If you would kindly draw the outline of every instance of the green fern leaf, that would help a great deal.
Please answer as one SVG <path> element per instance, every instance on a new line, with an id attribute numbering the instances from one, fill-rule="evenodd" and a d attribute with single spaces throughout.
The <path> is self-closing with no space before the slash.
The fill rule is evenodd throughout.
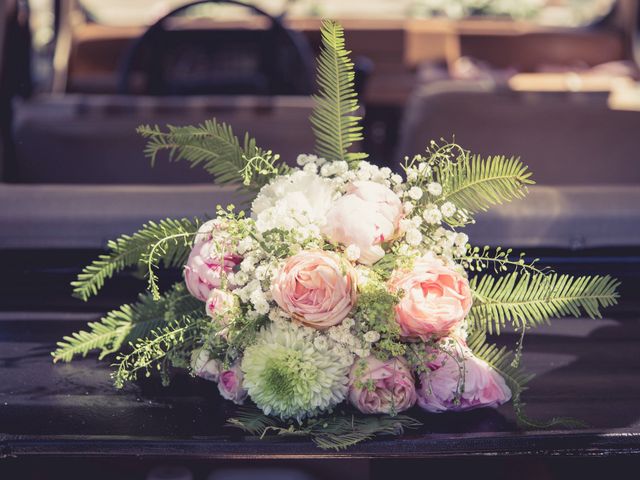
<path id="1" fill-rule="evenodd" d="M 571 315 L 578 317 L 584 313 L 592 318 L 601 318 L 601 309 L 616 304 L 619 296 L 617 289 L 620 282 L 608 276 L 590 276 L 574 277 L 567 275 L 514 272 L 500 278 L 488 275 L 472 278 L 471 285 L 475 301 L 469 315 L 469 320 L 472 327 L 499 333 L 508 320 L 517 328 L 540 325 L 548 322 L 551 318 Z"/>
<path id="2" fill-rule="evenodd" d="M 535 183 L 531 178 L 531 174 L 526 166 L 516 157 L 507 158 L 503 156 L 492 156 L 485 159 L 478 156 L 465 154 L 460 156 L 456 162 L 444 162 L 434 167 L 434 179 L 442 185 L 443 192 L 438 201 L 440 205 L 446 202 L 452 202 L 459 208 L 471 213 L 486 211 L 489 207 L 523 197 L 527 194 L 527 185 Z"/>
<path id="3" fill-rule="evenodd" d="M 187 161 L 194 167 L 199 166 L 212 175 L 217 184 L 242 184 L 248 189 L 258 190 L 274 175 L 282 174 L 289 170 L 286 164 L 276 162 L 279 157 L 257 146 L 256 141 L 246 133 L 242 142 L 235 136 L 231 127 L 225 123 L 213 119 L 196 126 L 186 126 L 180 127 L 168 125 L 167 131 L 163 131 L 157 126 L 141 125 L 136 131 L 147 140 L 145 154 L 154 165 L 160 152 L 168 152 L 170 161 Z M 246 175 L 247 164 L 257 158 L 270 160 L 277 168 L 266 171 L 255 170 L 248 179 Z"/>
<path id="4" fill-rule="evenodd" d="M 118 350 L 124 345 L 146 337 L 154 330 L 161 327 L 168 319 L 196 313 L 202 309 L 202 304 L 186 292 L 183 283 L 178 283 L 159 301 L 154 301 L 150 294 L 141 294 L 137 303 L 123 305 L 119 308 L 110 312 L 98 322 L 89 322 L 87 330 L 76 332 L 57 343 L 57 348 L 52 354 L 54 363 L 59 361 L 68 362 L 77 356 L 85 357 L 90 351 L 100 350 L 99 359 Z"/>
<path id="5" fill-rule="evenodd" d="M 353 143 L 361 141 L 363 137 L 360 123 L 361 117 L 354 115 L 358 108 L 357 95 L 354 88 L 354 71 L 353 64 L 349 58 L 350 52 L 345 49 L 344 31 L 341 25 L 331 20 L 324 20 L 321 27 L 322 47 L 318 58 L 317 77 L 319 92 L 315 97 L 316 105 L 310 118 L 316 139 L 316 153 L 320 156 L 333 161 L 338 160 L 347 161 L 352 165 L 368 156 L 364 153 L 353 153 L 347 152 Z"/>
<path id="6" fill-rule="evenodd" d="M 242 407 L 237 410 L 234 417 L 227 420 L 226 426 L 231 427 L 238 428 L 245 432 L 255 436 L 262 436 L 270 429 L 277 428 L 281 422 L 277 419 L 266 415 L 263 412 L 256 408 L 250 407 Z"/>
<path id="7" fill-rule="evenodd" d="M 340 451 L 364 441 L 369 440 L 381 435 L 400 435 L 407 429 L 416 429 L 422 425 L 418 420 L 406 415 L 388 416 L 390 415 L 378 416 L 373 415 L 361 416 L 334 415 L 316 422 L 310 430 L 312 440 L 320 449 Z"/>
<path id="8" fill-rule="evenodd" d="M 104 283 L 116 273 L 126 268 L 140 263 L 144 260 L 157 262 L 160 256 L 166 267 L 174 267 L 183 265 L 190 250 L 190 242 L 199 227 L 200 223 L 198 219 L 189 220 L 185 218 L 178 220 L 168 219 L 157 222 L 148 222 L 137 232 L 132 235 L 124 235 L 115 240 L 109 241 L 108 246 L 109 253 L 103 255 L 82 270 L 75 281 L 71 283 L 74 290 L 74 296 L 86 301 L 103 287 Z M 152 253 L 149 251 L 157 246 Z"/>
<path id="9" fill-rule="evenodd" d="M 228 420 L 227 426 L 238 428 L 252 435 L 263 437 L 270 432 L 279 436 L 308 436 L 319 448 L 339 451 L 379 435 L 401 435 L 405 429 L 414 429 L 421 426 L 420 421 L 405 415 L 390 416 L 386 415 L 376 415 L 359 416 L 344 414 L 335 414 L 304 420 L 300 423 L 283 421 L 277 418 L 268 416 L 258 409 L 250 406 L 239 409 L 235 417 Z"/>

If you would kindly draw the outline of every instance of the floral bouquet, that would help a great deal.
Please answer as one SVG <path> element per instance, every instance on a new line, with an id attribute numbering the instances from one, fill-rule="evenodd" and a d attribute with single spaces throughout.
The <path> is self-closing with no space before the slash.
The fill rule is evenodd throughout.
<path id="1" fill-rule="evenodd" d="M 104 356 L 118 351 L 113 376 L 116 388 L 157 369 L 167 384 L 171 367 L 188 368 L 192 375 L 216 383 L 222 397 L 243 407 L 228 423 L 255 434 L 308 435 L 322 448 L 343 448 L 378 434 L 395 434 L 420 423 L 403 413 L 415 406 L 434 413 L 498 406 L 512 400 L 519 421 L 529 425 L 520 397 L 530 376 L 520 368 L 521 341 L 513 353 L 485 342 L 487 333 L 497 333 L 507 324 L 523 333 L 562 314 L 600 316 L 600 309 L 616 303 L 618 282 L 609 277 L 571 277 L 543 269 L 508 250 L 472 247 L 462 230 L 480 210 L 526 195 L 531 173 L 518 159 L 495 156 L 481 160 L 456 144 L 430 144 L 424 153 L 405 160 L 403 176 L 365 161 L 366 154 L 348 152 L 362 137 L 352 69 L 340 24 L 326 20 L 322 27 L 322 47 L 318 62 L 318 93 L 311 121 L 316 137 L 316 155 L 300 154 L 294 169 L 270 151 L 261 150 L 247 134 L 241 143 L 228 125 L 212 120 L 196 127 L 139 127 L 139 132 L 148 139 L 146 153 L 153 160 L 165 150 L 171 158 L 203 166 L 220 183 L 235 183 L 252 203 L 249 214 L 232 206 L 218 207 L 214 218 L 203 223 L 196 219 L 166 220 L 145 224 L 139 232 L 108 243 L 109 252 L 84 269 L 73 286 L 76 295 L 86 300 L 117 272 L 136 265 L 146 273 L 150 290 L 137 303 L 125 305 L 59 343 L 53 361 L 67 361 L 96 349 Z M 184 280 L 161 293 L 157 276 L 160 265 L 183 268 Z"/>

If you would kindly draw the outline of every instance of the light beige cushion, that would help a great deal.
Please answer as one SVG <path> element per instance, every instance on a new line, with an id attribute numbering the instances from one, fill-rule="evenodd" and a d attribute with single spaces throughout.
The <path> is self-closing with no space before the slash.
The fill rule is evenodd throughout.
<path id="1" fill-rule="evenodd" d="M 174 186 L 136 185 L 115 186 L 111 185 L 80 186 L 64 185 L 26 185 L 0 184 L 0 248 L 100 248 L 105 246 L 107 241 L 120 235 L 132 233 L 149 220 L 158 220 L 169 217 L 173 218 L 214 215 L 217 204 L 234 203 L 241 206 L 243 200 L 234 187 L 221 187 L 206 185 L 178 185 Z"/>
<path id="2" fill-rule="evenodd" d="M 477 223 L 466 228 L 473 245 L 490 245 L 494 246 L 580 248 L 627 246 L 640 246 L 640 185 L 595 185 L 593 186 L 556 186 L 552 187 L 536 186 L 532 187 L 527 198 L 496 207 L 477 216 Z"/>
<path id="3" fill-rule="evenodd" d="M 99 248 L 106 245 L 107 240 L 125 233 L 131 233 L 148 220 L 213 215 L 217 204 L 234 203 L 241 206 L 243 200 L 234 187 L 218 187 L 205 185 L 153 186 L 130 185 L 124 186 L 18 185 L 0 184 L 0 248 Z M 594 247 L 640 246 L 640 186 L 539 187 L 531 188 L 528 198 L 500 206 L 477 216 L 478 223 L 466 229 L 474 245 L 575 248 Z"/>

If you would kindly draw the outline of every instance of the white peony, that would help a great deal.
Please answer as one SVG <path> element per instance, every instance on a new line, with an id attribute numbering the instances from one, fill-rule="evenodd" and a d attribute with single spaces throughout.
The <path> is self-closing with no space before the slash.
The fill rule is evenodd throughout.
<path id="1" fill-rule="evenodd" d="M 252 217 L 256 222 L 256 226 L 259 231 L 264 232 L 276 228 L 281 228 L 289 230 L 308 226 L 312 228 L 303 229 L 310 235 L 319 233 L 321 227 L 325 226 L 327 213 L 333 201 L 337 195 L 333 182 L 310 171 L 296 171 L 295 173 L 277 178 L 262 188 L 252 205 Z"/>

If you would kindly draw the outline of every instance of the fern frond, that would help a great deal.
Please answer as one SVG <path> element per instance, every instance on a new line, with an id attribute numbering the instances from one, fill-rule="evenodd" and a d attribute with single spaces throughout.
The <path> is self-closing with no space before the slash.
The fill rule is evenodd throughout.
<path id="1" fill-rule="evenodd" d="M 100 356 L 101 357 L 109 352 L 116 350 L 121 344 L 131 327 L 132 320 L 131 315 L 131 305 L 128 304 L 110 312 L 98 322 L 90 322 L 87 326 L 89 329 L 75 332 L 70 336 L 63 337 L 63 340 L 57 343 L 57 348 L 52 354 L 54 363 L 59 361 L 66 362 L 70 362 L 74 357 L 79 356 L 85 357 L 91 350 L 99 350 L 102 352 Z"/>
<path id="2" fill-rule="evenodd" d="M 318 58 L 317 77 L 319 92 L 314 98 L 316 103 L 310 119 L 316 139 L 316 153 L 320 156 L 332 161 L 339 160 L 346 161 L 352 165 L 368 156 L 364 153 L 352 153 L 348 151 L 353 143 L 363 140 L 362 129 L 360 123 L 361 117 L 353 115 L 358 110 L 357 94 L 354 87 L 354 67 L 349 57 L 350 52 L 345 49 L 344 31 L 341 25 L 331 20 L 324 20 L 321 27 L 322 45 L 320 54 Z"/>
<path id="3" fill-rule="evenodd" d="M 339 451 L 379 435 L 401 435 L 405 429 L 414 429 L 422 426 L 419 421 L 411 417 L 404 415 L 391 416 L 379 415 L 356 416 L 351 414 L 336 414 L 305 420 L 300 423 L 288 422 L 266 415 L 257 408 L 245 407 L 240 409 L 235 417 L 228 420 L 227 426 L 238 428 L 253 435 L 263 437 L 270 432 L 274 433 L 279 436 L 308 436 L 319 448 Z"/>
<path id="4" fill-rule="evenodd" d="M 104 283 L 116 273 L 139 263 L 144 259 L 157 261 L 161 256 L 165 267 L 175 267 L 183 264 L 190 250 L 190 244 L 186 240 L 194 236 L 200 224 L 200 220 L 183 218 L 178 220 L 166 219 L 159 222 L 148 222 L 137 232 L 132 235 L 124 235 L 115 240 L 109 241 L 107 246 L 109 253 L 103 255 L 82 270 L 75 281 L 71 283 L 74 290 L 74 296 L 86 301 L 103 287 Z M 150 250 L 160 242 L 162 249 L 157 248 L 150 257 Z"/>
<path id="5" fill-rule="evenodd" d="M 87 330 L 76 332 L 57 343 L 57 348 L 52 354 L 54 363 L 60 361 L 69 362 L 76 356 L 85 356 L 91 351 L 96 350 L 100 351 L 99 359 L 118 350 L 126 343 L 148 336 L 152 330 L 159 328 L 170 319 L 189 314 L 193 314 L 202 309 L 202 304 L 185 291 L 183 284 L 179 282 L 159 301 L 154 301 L 150 294 L 141 294 L 137 302 L 130 304 L 123 305 L 119 308 L 110 312 L 98 322 L 89 322 Z"/>
<path id="6" fill-rule="evenodd" d="M 258 409 L 253 407 L 240 407 L 237 411 L 234 417 L 228 419 L 226 426 L 238 428 L 245 432 L 255 436 L 262 436 L 270 429 L 277 427 L 281 423 L 278 419 L 266 415 Z"/>
<path id="7" fill-rule="evenodd" d="M 527 166 L 522 163 L 519 158 L 499 156 L 492 156 L 485 158 L 475 155 L 464 154 L 458 157 L 457 161 L 440 163 L 434 167 L 434 179 L 442 185 L 443 193 L 438 199 L 438 205 L 447 202 L 453 202 L 458 208 L 470 213 L 475 213 L 486 210 L 493 205 L 500 204 L 519 198 L 523 198 L 527 192 L 527 185 L 534 184 Z"/>
<path id="8" fill-rule="evenodd" d="M 334 415 L 326 419 L 316 422 L 311 431 L 311 439 L 320 449 L 342 450 L 359 443 L 381 435 L 401 435 L 407 429 L 415 429 L 423 425 L 419 421 L 407 415 L 385 416 L 368 415 L 364 416 L 344 416 Z"/>
<path id="9" fill-rule="evenodd" d="M 508 321 L 518 328 L 536 326 L 548 322 L 550 318 L 571 315 L 578 317 L 584 313 L 592 318 L 601 318 L 601 309 L 617 303 L 619 282 L 609 276 L 588 276 L 574 277 L 569 275 L 547 274 L 537 274 L 514 272 L 509 275 L 501 277 L 486 276 L 472 278 L 471 285 L 475 301 L 469 315 L 469 320 L 472 327 L 499 333 L 500 329 Z"/>
<path id="10" fill-rule="evenodd" d="M 242 142 L 235 136 L 231 127 L 223 122 L 219 122 L 214 118 L 196 126 L 177 126 L 167 125 L 167 131 L 162 131 L 159 126 L 142 125 L 138 127 L 137 132 L 148 140 L 144 153 L 154 165 L 160 152 L 167 152 L 170 161 L 187 161 L 194 167 L 199 166 L 212 175 L 217 184 L 242 184 L 249 189 L 257 190 L 269 180 L 271 176 L 286 173 L 288 167 L 283 162 L 276 162 L 279 157 L 257 146 L 256 141 L 245 132 Z M 251 175 L 247 176 L 247 164 L 256 163 L 256 159 L 271 160 L 272 169 L 253 169 Z"/>

